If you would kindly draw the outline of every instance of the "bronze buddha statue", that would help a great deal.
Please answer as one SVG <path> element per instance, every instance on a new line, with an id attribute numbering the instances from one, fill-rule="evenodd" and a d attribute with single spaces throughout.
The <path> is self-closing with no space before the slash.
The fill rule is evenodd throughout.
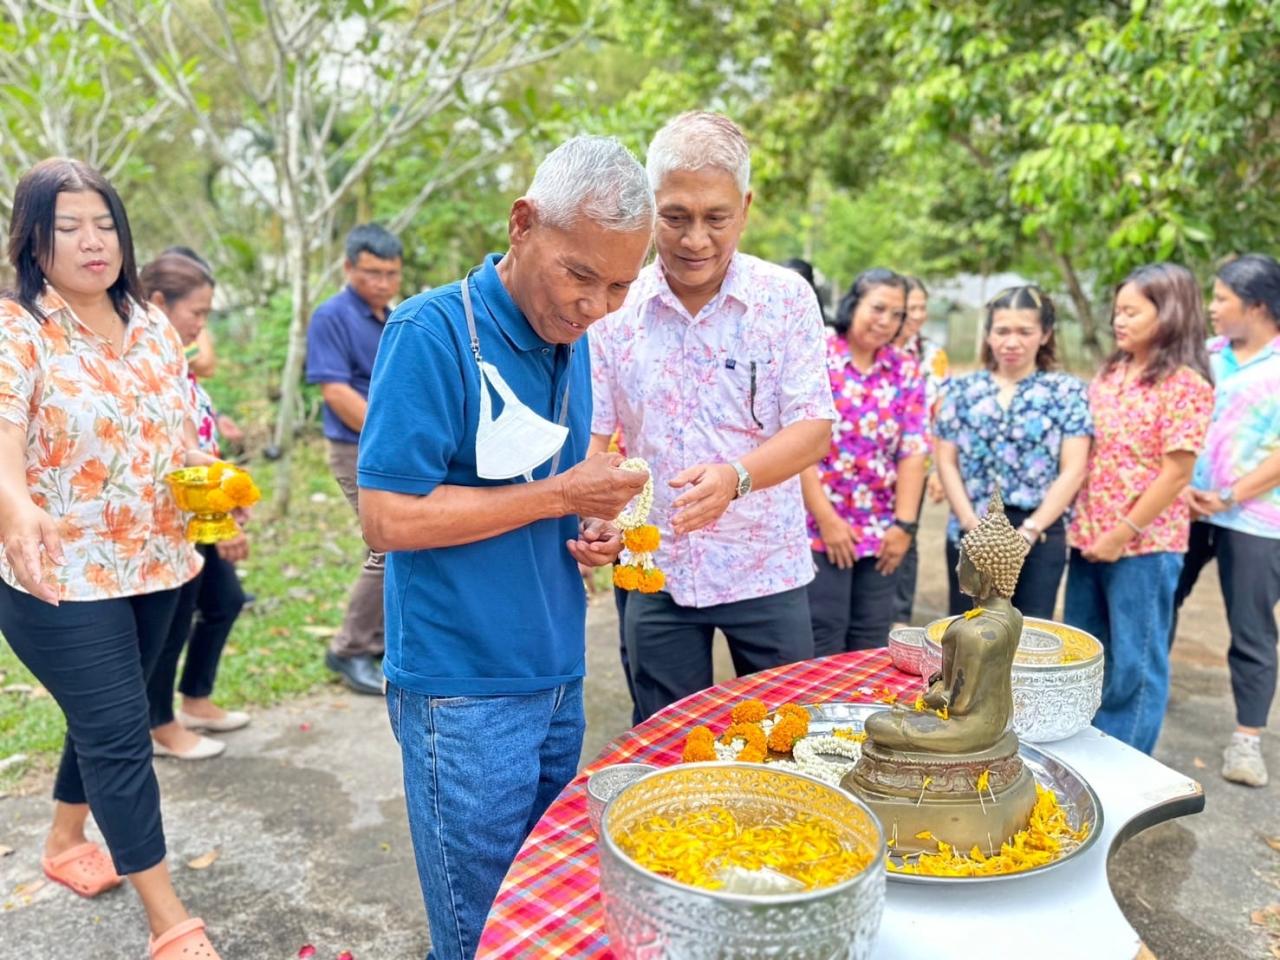
<path id="1" fill-rule="evenodd" d="M 898 853 L 930 848 L 911 839 L 924 831 L 963 850 L 998 844 L 1024 826 L 1035 800 L 1034 782 L 1018 755 L 1018 740 L 1010 729 L 1013 715 L 1012 666 L 1022 632 L 1023 617 L 1010 601 L 1028 549 L 1025 539 L 1009 523 L 998 489 L 979 525 L 962 537 L 957 571 L 961 590 L 974 598 L 973 610 L 951 622 L 942 638 L 943 670 L 929 678 L 921 710 L 898 707 L 873 714 L 864 725 L 867 737 L 859 764 L 846 776 L 843 786 L 861 795 L 879 814 L 890 837 L 896 835 Z"/>

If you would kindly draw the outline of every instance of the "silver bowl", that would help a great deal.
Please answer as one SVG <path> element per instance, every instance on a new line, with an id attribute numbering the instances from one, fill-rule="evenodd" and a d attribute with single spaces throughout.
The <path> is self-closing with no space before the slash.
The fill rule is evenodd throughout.
<path id="1" fill-rule="evenodd" d="M 629 784 L 606 805 L 599 844 L 602 898 L 611 950 L 619 960 L 662 958 L 698 960 L 863 960 L 870 955 L 880 923 L 885 897 L 884 839 L 878 820 L 861 801 L 839 789 L 805 775 L 754 764 L 699 762 L 663 769 Z M 871 862 L 861 873 L 834 886 L 789 894 L 736 894 L 699 889 L 650 872 L 623 853 L 612 837 L 653 816 L 671 816 L 713 805 L 726 805 L 742 823 L 756 823 L 803 813 L 822 818 L 839 830 L 849 843 L 865 844 L 874 852 Z"/>
<path id="2" fill-rule="evenodd" d="M 1053 621 L 1027 617 L 1011 674 L 1014 705 L 1013 729 L 1020 739 L 1032 742 L 1049 742 L 1067 738 L 1089 727 L 1101 701 L 1103 674 L 1103 651 L 1101 643 L 1087 632 Z M 942 660 L 941 638 L 954 618 L 945 618 L 931 622 L 926 629 L 922 660 L 922 676 L 927 677 L 941 670 Z M 1065 652 L 1078 658 L 1068 662 L 1061 662 Z"/>
<path id="3" fill-rule="evenodd" d="M 601 820 L 604 808 L 610 799 L 630 783 L 659 768 L 653 765 L 645 763 L 622 763 L 604 767 L 589 775 L 586 785 L 588 804 L 588 817 L 594 835 L 599 836 Z"/>
<path id="4" fill-rule="evenodd" d="M 926 629 L 922 627 L 900 627 L 890 631 L 888 647 L 892 662 L 897 669 L 907 673 L 919 676 L 922 672 L 922 663 L 923 647 Z"/>

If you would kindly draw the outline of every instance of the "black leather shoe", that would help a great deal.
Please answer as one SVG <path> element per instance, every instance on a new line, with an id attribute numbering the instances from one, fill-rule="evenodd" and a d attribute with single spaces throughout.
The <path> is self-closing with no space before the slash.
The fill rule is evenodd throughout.
<path id="1" fill-rule="evenodd" d="M 340 675 L 345 685 L 356 692 L 369 695 L 383 695 L 383 675 L 373 658 L 368 655 L 359 655 L 352 657 L 341 657 L 328 650 L 325 656 L 325 664 L 332 671 Z"/>

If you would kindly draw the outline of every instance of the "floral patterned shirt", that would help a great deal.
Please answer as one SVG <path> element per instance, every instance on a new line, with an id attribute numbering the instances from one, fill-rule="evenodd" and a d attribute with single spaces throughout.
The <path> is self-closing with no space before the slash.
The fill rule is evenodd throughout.
<path id="1" fill-rule="evenodd" d="M 732 502 L 718 521 L 685 537 L 672 536 L 673 501 L 688 488 L 672 489 L 668 482 L 681 471 L 700 463 L 737 461 L 785 427 L 805 420 L 833 420 L 832 399 L 823 371 L 823 326 L 816 298 L 799 274 L 748 255 L 735 253 L 719 292 L 692 318 L 670 289 L 659 261 L 643 269 L 622 308 L 593 326 L 590 333 L 594 405 L 592 433 L 609 436 L 620 426 L 630 455 L 647 459 L 654 476 L 653 520 L 663 535 L 656 561 L 666 574 L 666 588 L 677 605 L 699 608 L 774 594 L 806 585 L 814 576 L 804 532 L 803 503 L 798 476 Z"/>
<path id="2" fill-rule="evenodd" d="M 1253 471 L 1280 448 L 1280 336 L 1242 365 L 1226 338 L 1215 338 L 1208 344 L 1211 366 L 1216 387 L 1214 412 L 1203 452 L 1196 464 L 1192 485 L 1199 490 L 1219 492 Z M 1208 518 L 1208 523 L 1253 535 L 1275 539 L 1280 538 L 1280 487 L 1276 487 Z"/>
<path id="3" fill-rule="evenodd" d="M 833 332 L 827 337 L 827 373 L 837 412 L 831 448 L 818 467 L 824 492 L 839 514 L 853 529 L 855 558 L 878 556 L 885 535 L 894 521 L 898 463 L 907 457 L 929 454 L 925 379 L 915 358 L 889 345 L 878 351 L 871 369 L 865 374 L 854 365 L 846 337 Z M 811 546 L 814 551 L 826 552 L 815 521 L 810 514 L 807 519 Z"/>
<path id="4" fill-rule="evenodd" d="M 1055 371 L 1037 371 L 1018 383 L 1007 410 L 998 403 L 999 386 L 988 370 L 981 370 L 955 379 L 945 395 L 937 425 L 937 438 L 956 444 L 960 472 L 968 497 L 981 517 L 997 482 L 1007 505 L 1031 512 L 1037 508 L 1059 473 L 1062 442 L 1067 438 L 1093 436 L 1086 384 L 1072 375 Z M 948 524 L 947 537 L 956 543 L 962 531 L 953 513 Z"/>
<path id="5" fill-rule="evenodd" d="M 56 569 L 61 600 L 97 600 L 155 592 L 179 586 L 198 574 L 203 560 L 185 537 L 185 522 L 163 477 L 185 464 L 184 426 L 194 415 L 188 401 L 186 362 L 178 335 L 158 308 L 132 302 L 123 355 L 81 323 L 56 290 L 47 287 L 39 303 L 48 317 L 41 323 L 13 299 L 0 299 L 0 417 L 27 431 L 27 483 L 33 501 L 56 520 L 66 562 Z M 0 575 L 8 585 L 21 590 L 9 564 L 0 557 Z"/>
<path id="6" fill-rule="evenodd" d="M 217 434 L 217 419 L 216 410 L 210 397 L 195 375 L 188 373 L 188 381 L 190 388 L 189 402 L 195 413 L 195 423 L 200 450 L 216 457 L 220 457 L 220 447 Z"/>
<path id="7" fill-rule="evenodd" d="M 1109 373 L 1096 376 L 1089 388 L 1089 402 L 1095 433 L 1084 484 L 1078 496 L 1068 538 L 1071 546 L 1085 551 L 1102 535 L 1117 525 L 1158 476 L 1164 454 L 1181 451 L 1199 452 L 1204 442 L 1213 407 L 1214 393 L 1212 385 L 1190 367 L 1182 367 L 1153 386 L 1134 383 L 1124 387 L 1127 364 L 1120 363 Z M 1151 523 L 1143 535 L 1132 538 L 1123 555 L 1132 556 L 1161 552 L 1185 552 L 1188 546 L 1190 521 L 1188 504 L 1180 496 Z"/>
<path id="8" fill-rule="evenodd" d="M 926 395 L 926 406 L 929 424 L 933 426 L 940 411 L 941 401 L 950 379 L 950 371 L 949 358 L 940 344 L 922 334 L 918 334 L 903 346 L 903 350 L 916 359 L 925 375 Z"/>

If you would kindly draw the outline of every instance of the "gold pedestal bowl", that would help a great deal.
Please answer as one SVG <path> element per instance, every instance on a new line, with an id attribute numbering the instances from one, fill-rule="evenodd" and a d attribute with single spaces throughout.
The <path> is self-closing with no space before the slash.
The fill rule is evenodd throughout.
<path id="1" fill-rule="evenodd" d="M 224 486 L 228 478 L 238 474 L 248 479 L 248 474 L 224 464 L 218 472 L 209 466 L 193 466 L 174 471 L 165 477 L 180 510 L 194 514 L 187 523 L 186 538 L 193 543 L 210 544 L 235 538 L 242 531 L 230 512 L 238 506 L 249 506 L 246 502 L 237 502 Z M 243 497 L 251 502 L 257 499 L 257 489 L 249 478 L 253 498 Z"/>

